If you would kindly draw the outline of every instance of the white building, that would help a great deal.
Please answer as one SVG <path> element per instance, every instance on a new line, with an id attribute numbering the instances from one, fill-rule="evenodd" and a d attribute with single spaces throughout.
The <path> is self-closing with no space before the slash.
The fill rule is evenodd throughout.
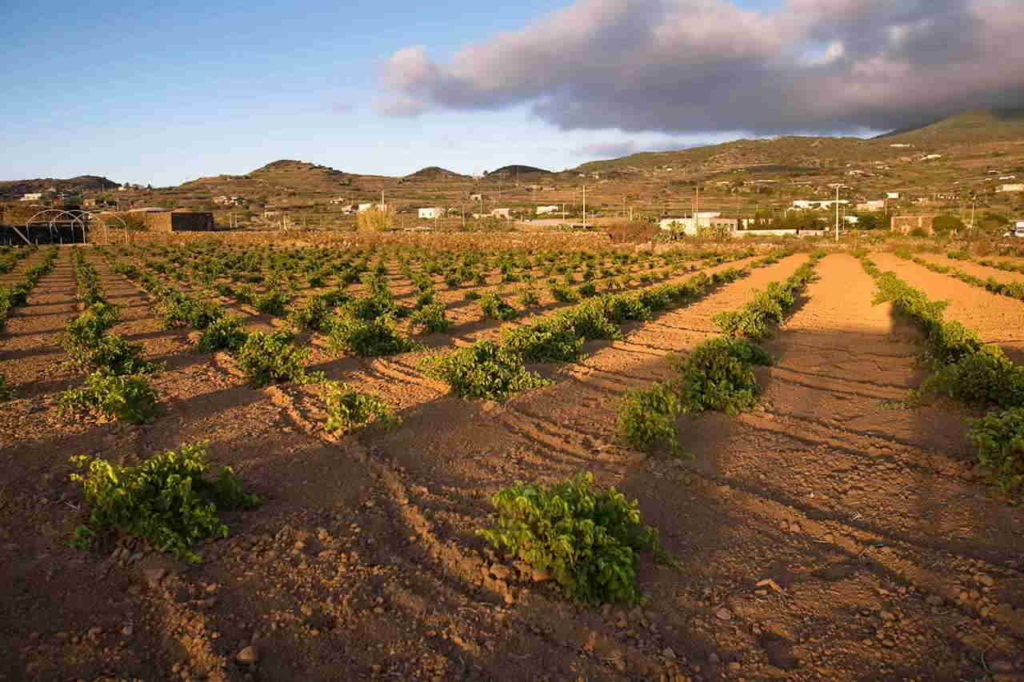
<path id="1" fill-rule="evenodd" d="M 470 194 L 469 196 L 469 200 L 472 201 L 482 201 L 483 199 L 483 195 L 478 193 L 474 193 L 476 194 Z"/>
<path id="2" fill-rule="evenodd" d="M 34 201 L 39 201 L 43 198 L 43 193 L 36 192 L 38 193 L 27 193 L 23 195 L 20 200 L 25 202 Z"/>
<path id="3" fill-rule="evenodd" d="M 880 200 L 870 200 L 856 205 L 857 211 L 867 212 L 871 212 L 884 210 L 886 206 L 886 200 Z"/>
<path id="4" fill-rule="evenodd" d="M 444 209 L 440 207 L 426 207 L 418 209 L 418 217 L 421 219 L 432 219 L 430 220 L 441 218 L 444 214 Z"/>
<path id="5" fill-rule="evenodd" d="M 792 208 L 799 210 L 806 210 L 829 209 L 834 207 L 837 203 L 841 206 L 845 206 L 849 204 L 849 200 L 842 200 L 810 200 L 796 200 L 792 202 Z"/>
<path id="6" fill-rule="evenodd" d="M 502 218 L 507 220 L 511 219 L 511 208 L 496 208 L 491 211 L 490 216 Z"/>
<path id="7" fill-rule="evenodd" d="M 1010 193 L 1024 192 L 1024 183 L 1017 183 L 1013 184 L 1004 184 L 1000 186 L 998 190 L 999 192 Z"/>
<path id="8" fill-rule="evenodd" d="M 902 196 L 900 192 L 887 192 L 886 195 L 887 199 L 893 200 L 897 200 L 901 199 L 901 195 Z"/>
<path id="9" fill-rule="evenodd" d="M 536 206 L 536 215 L 544 215 L 554 213 L 560 211 L 560 206 L 556 205 L 547 205 L 543 206 Z"/>
<path id="10" fill-rule="evenodd" d="M 699 212 L 694 216 L 662 219 L 658 222 L 660 230 L 675 232 L 693 236 L 699 234 L 702 230 L 715 229 L 722 229 L 732 232 L 737 231 L 739 224 L 739 219 L 722 218 L 720 212 Z"/>

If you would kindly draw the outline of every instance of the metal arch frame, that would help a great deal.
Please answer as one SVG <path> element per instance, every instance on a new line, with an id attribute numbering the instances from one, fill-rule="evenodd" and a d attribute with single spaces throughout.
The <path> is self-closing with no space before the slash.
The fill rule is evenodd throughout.
<path id="1" fill-rule="evenodd" d="M 112 212 L 102 212 L 97 210 L 95 211 L 84 211 L 90 218 L 96 220 L 102 225 L 104 232 L 104 243 L 110 245 L 109 229 L 111 229 L 107 223 L 107 218 L 113 218 L 119 221 L 124 232 L 125 238 L 125 244 L 129 243 L 129 230 L 127 222 L 118 213 Z"/>
<path id="2" fill-rule="evenodd" d="M 82 231 L 83 243 L 86 243 L 87 238 L 86 234 L 87 220 L 83 218 L 83 215 L 88 216 L 88 213 L 81 211 L 74 213 L 65 209 L 57 209 L 51 208 L 39 211 L 25 221 L 24 225 L 27 230 L 32 223 L 41 222 L 45 222 L 50 228 L 52 238 L 55 223 L 63 216 L 69 217 L 72 225 L 72 232 L 76 223 Z M 43 221 L 37 220 L 37 218 L 49 213 L 53 213 L 49 220 Z M 21 235 L 23 239 L 27 243 L 31 244 L 26 235 Z"/>

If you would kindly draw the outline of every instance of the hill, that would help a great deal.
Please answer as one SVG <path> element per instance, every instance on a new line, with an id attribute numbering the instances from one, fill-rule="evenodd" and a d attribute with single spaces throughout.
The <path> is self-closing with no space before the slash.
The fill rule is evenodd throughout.
<path id="1" fill-rule="evenodd" d="M 23 194 L 50 191 L 65 192 L 103 191 L 117 188 L 119 184 L 101 176 L 83 175 L 67 179 L 44 178 L 6 181 L 0 181 L 0 200 L 6 200 L 19 199 Z"/>
<path id="2" fill-rule="evenodd" d="M 513 164 L 502 167 L 485 174 L 487 179 L 514 180 L 522 180 L 531 178 L 535 179 L 541 176 L 549 176 L 554 174 L 551 171 L 526 165 Z"/>
<path id="3" fill-rule="evenodd" d="M 429 166 L 403 177 L 407 181 L 426 181 L 433 182 L 442 181 L 465 180 L 469 179 L 469 176 L 463 175 L 447 169 L 435 166 Z"/>
<path id="4" fill-rule="evenodd" d="M 939 120 L 918 128 L 890 132 L 876 138 L 890 143 L 909 142 L 917 142 L 931 144 L 955 144 L 969 142 L 989 142 L 1005 140 L 1024 139 L 1024 109 L 1002 109 L 1000 110 L 980 110 L 966 112 Z"/>

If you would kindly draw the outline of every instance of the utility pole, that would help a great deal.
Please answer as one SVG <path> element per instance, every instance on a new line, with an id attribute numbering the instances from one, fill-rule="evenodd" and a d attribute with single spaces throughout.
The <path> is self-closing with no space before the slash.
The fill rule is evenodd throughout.
<path id="1" fill-rule="evenodd" d="M 582 202 L 583 224 L 583 229 L 586 230 L 587 226 L 586 198 L 586 185 L 584 182 L 582 190 Z"/>
<path id="2" fill-rule="evenodd" d="M 835 239 L 837 243 L 840 241 L 840 230 L 839 207 L 839 200 L 841 184 L 837 184 L 835 188 L 836 189 L 835 210 Z"/>

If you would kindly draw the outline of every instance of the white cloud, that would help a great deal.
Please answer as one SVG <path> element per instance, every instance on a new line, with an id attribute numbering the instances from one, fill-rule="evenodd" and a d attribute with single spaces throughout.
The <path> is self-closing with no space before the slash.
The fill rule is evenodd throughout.
<path id="1" fill-rule="evenodd" d="M 902 127 L 964 109 L 997 106 L 1024 106 L 1024 50 L 1019 49 L 1019 36 L 1024 28 L 1024 3 L 1019 0 L 791 0 L 774 12 L 747 11 L 728 0 L 581 0 L 518 31 L 503 33 L 459 51 L 446 65 L 432 62 L 424 46 L 398 50 L 384 66 L 382 82 L 388 94 L 377 103 L 379 112 L 411 116 L 433 109 L 494 109 L 526 103 L 543 119 L 563 129 L 614 128 L 629 131 L 688 132 L 742 130 L 760 133 Z"/>

